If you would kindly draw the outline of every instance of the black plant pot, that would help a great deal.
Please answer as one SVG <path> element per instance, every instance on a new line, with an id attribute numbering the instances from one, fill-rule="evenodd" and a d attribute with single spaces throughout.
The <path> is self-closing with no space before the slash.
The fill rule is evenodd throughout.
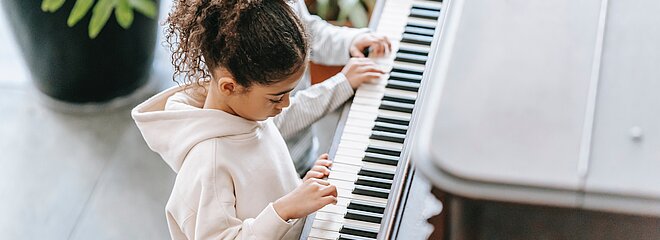
<path id="1" fill-rule="evenodd" d="M 40 91 L 55 99 L 71 103 L 93 103 L 105 102 L 119 96 L 127 95 L 146 83 L 151 69 L 156 38 L 157 20 L 148 18 L 136 11 L 132 26 L 128 29 L 121 28 L 116 21 L 114 13 L 95 40 L 88 37 L 88 26 L 92 10 L 75 27 L 68 27 L 66 21 L 76 0 L 67 0 L 64 6 L 55 13 L 42 12 L 40 8 L 42 0 L 3 0 L 2 4 L 28 66 L 35 84 Z"/>

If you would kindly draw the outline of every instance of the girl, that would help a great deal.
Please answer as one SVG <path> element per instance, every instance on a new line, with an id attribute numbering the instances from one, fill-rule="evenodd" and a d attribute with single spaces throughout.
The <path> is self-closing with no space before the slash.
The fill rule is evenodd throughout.
<path id="1" fill-rule="evenodd" d="M 310 104 L 329 106 L 332 97 L 314 97 L 325 91 L 350 93 L 362 83 L 379 77 L 383 74 L 369 60 L 353 60 L 344 70 L 344 76 L 333 80 L 334 85 L 329 84 L 304 90 L 303 99 L 289 99 L 289 92 L 296 86 L 304 71 L 308 55 L 308 42 L 302 25 L 284 0 L 178 0 L 168 18 L 168 41 L 171 45 L 176 75 L 183 75 L 187 86 L 172 88 L 156 95 L 135 108 L 132 115 L 150 148 L 159 153 L 178 175 L 166 208 L 167 219 L 172 239 L 297 239 L 303 223 L 296 220 L 336 201 L 336 188 L 320 178 L 327 176 L 329 163 L 323 155 L 301 184 L 295 172 L 289 153 L 276 125 L 284 124 L 305 126 L 312 123 L 288 121 L 287 116 L 300 114 L 306 108 L 296 106 Z"/>

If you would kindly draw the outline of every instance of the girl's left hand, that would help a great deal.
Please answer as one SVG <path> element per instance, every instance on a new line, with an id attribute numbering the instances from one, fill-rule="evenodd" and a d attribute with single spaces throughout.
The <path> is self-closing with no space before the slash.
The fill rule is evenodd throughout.
<path id="1" fill-rule="evenodd" d="M 327 153 L 323 153 L 318 159 L 314 164 L 314 165 L 306 174 L 303 179 L 303 181 L 308 180 L 306 179 L 314 178 L 321 179 L 329 175 L 330 173 L 329 167 L 333 164 L 332 163 L 329 159 L 328 161 L 329 156 Z"/>
<path id="2" fill-rule="evenodd" d="M 349 50 L 350 56 L 355 57 L 366 57 L 362 52 L 366 49 L 370 49 L 370 53 L 369 56 L 378 57 L 385 55 L 391 51 L 391 42 L 385 35 L 377 33 L 370 32 L 366 32 L 356 36 L 351 45 Z"/>

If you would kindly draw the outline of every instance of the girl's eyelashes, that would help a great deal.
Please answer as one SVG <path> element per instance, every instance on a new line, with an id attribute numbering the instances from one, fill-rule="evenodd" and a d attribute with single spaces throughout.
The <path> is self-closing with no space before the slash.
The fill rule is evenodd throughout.
<path id="1" fill-rule="evenodd" d="M 283 96 L 278 99 L 269 99 L 270 102 L 277 104 L 277 103 L 281 103 L 283 101 L 283 97 L 285 96 Z"/>

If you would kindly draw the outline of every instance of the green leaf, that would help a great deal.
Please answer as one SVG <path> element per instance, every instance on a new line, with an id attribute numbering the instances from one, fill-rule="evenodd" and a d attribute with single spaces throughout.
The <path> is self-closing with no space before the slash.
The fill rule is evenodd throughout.
<path id="1" fill-rule="evenodd" d="M 154 1 L 150 0 L 129 0 L 130 5 L 137 11 L 150 18 L 155 18 L 158 12 L 158 9 Z"/>
<path id="2" fill-rule="evenodd" d="M 367 27 L 369 21 L 368 16 L 367 10 L 360 4 L 357 4 L 349 13 L 348 17 L 351 21 L 353 25 L 353 27 L 360 28 Z"/>
<path id="3" fill-rule="evenodd" d="M 100 0 L 94 7 L 91 21 L 90 21 L 88 33 L 90 38 L 93 39 L 97 37 L 101 30 L 107 22 L 111 14 L 113 9 L 117 2 L 117 0 Z"/>
<path id="4" fill-rule="evenodd" d="M 340 9 L 337 19 L 338 22 L 343 24 L 346 19 L 347 19 L 349 14 L 360 4 L 360 0 L 340 0 L 338 4 Z"/>
<path id="5" fill-rule="evenodd" d="M 43 0 L 41 6 L 41 10 L 45 12 L 54 12 L 61 8 L 62 6 L 65 2 L 65 0 Z"/>
<path id="6" fill-rule="evenodd" d="M 68 26 L 71 27 L 78 23 L 88 12 L 91 8 L 94 2 L 94 0 L 77 0 L 68 18 L 67 23 Z"/>
<path id="7" fill-rule="evenodd" d="M 128 0 L 119 0 L 117 7 L 115 9 L 115 16 L 117 21 L 122 28 L 127 29 L 130 27 L 134 19 L 134 15 L 133 11 L 130 6 Z"/>
<path id="8" fill-rule="evenodd" d="M 330 0 L 318 0 L 316 1 L 317 15 L 323 19 L 328 20 L 329 11 L 330 7 Z"/>

